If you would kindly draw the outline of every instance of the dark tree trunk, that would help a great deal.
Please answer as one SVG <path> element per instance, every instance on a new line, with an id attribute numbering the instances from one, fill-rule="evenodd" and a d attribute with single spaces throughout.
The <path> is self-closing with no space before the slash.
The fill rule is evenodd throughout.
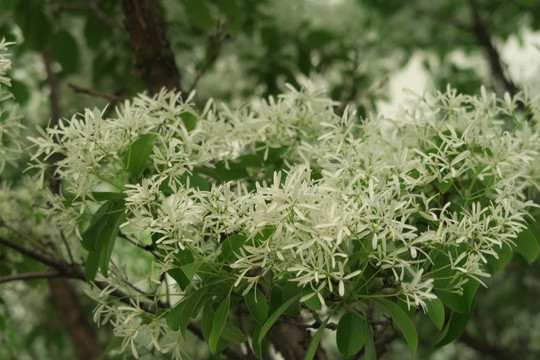
<path id="1" fill-rule="evenodd" d="M 156 0 L 120 0 L 125 17 L 125 27 L 129 33 L 134 53 L 134 70 L 136 74 L 140 75 L 147 89 L 151 95 L 156 94 L 164 87 L 170 90 L 175 90 L 182 91 L 180 84 L 180 74 L 176 66 L 173 53 L 170 48 L 170 45 L 166 37 L 166 33 L 163 19 L 160 13 Z"/>

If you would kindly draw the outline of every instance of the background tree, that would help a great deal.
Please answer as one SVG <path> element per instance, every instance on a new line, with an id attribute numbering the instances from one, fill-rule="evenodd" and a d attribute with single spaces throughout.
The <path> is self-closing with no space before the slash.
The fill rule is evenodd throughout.
<path id="1" fill-rule="evenodd" d="M 103 106 L 105 101 L 115 105 L 146 89 L 153 95 L 163 86 L 183 90 L 184 96 L 196 89 L 196 102 L 203 105 L 210 96 L 235 106 L 261 96 L 278 95 L 288 82 L 297 87 L 302 76 L 314 77 L 327 86 L 329 95 L 342 103 L 334 110 L 340 114 L 348 103 L 364 116 L 376 109 L 376 100 L 384 96 L 386 79 L 406 63 L 413 53 L 419 51 L 426 53 L 426 65 L 442 88 L 449 81 L 463 93 L 477 93 L 480 84 L 491 85 L 499 93 L 506 91 L 515 94 L 518 88 L 507 72 L 495 45 L 522 30 L 514 24 L 537 30 L 539 25 L 535 2 L 470 1 L 466 2 L 370 2 L 366 4 L 344 1 L 333 5 L 301 1 L 265 2 L 235 1 L 224 5 L 220 2 L 183 2 L 123 1 L 118 3 L 101 1 L 36 1 L 2 1 L 2 33 L 10 40 L 16 40 L 12 91 L 27 121 L 44 126 L 54 127 L 62 116 L 93 106 Z M 39 258 L 31 262 L 20 256 L 25 253 L 4 243 L 3 274 L 8 278 L 16 274 L 40 272 L 40 276 L 55 278 L 59 275 L 84 279 L 80 269 L 72 266 L 71 255 L 76 261 L 87 254 L 68 254 L 48 246 L 63 234 L 44 230 L 45 223 L 39 211 L 29 211 L 39 203 L 46 207 L 46 200 L 27 186 L 25 211 L 9 216 L 25 220 L 23 227 L 14 228 L 6 218 L 14 201 L 5 201 L 2 216 L 7 240 L 27 241 L 43 238 L 43 243 L 33 244 L 39 251 L 66 260 L 44 276 Z M 17 325 L 17 316 L 11 312 L 17 292 L 40 291 L 44 282 L 33 280 L 3 290 L 5 318 L 3 335 L 7 353 L 19 354 L 25 344 L 30 349 L 22 356 L 39 357 L 47 346 L 51 358 L 72 358 L 71 352 L 66 351 L 67 337 L 48 330 L 49 340 L 34 336 L 44 328 L 50 328 L 51 318 Z M 80 358 L 94 358 L 101 342 L 89 327 L 72 285 L 61 279 L 48 280 L 53 305 L 65 309 L 58 314 L 68 314 L 63 323 Z M 480 352 L 481 356 L 512 357 L 511 339 L 520 337 L 520 326 L 515 326 L 504 341 L 500 341 L 501 330 L 483 337 L 486 329 L 499 329 L 504 323 L 490 322 L 483 316 L 473 320 L 473 324 L 462 338 L 463 344 Z M 457 49 L 470 56 L 483 55 L 491 73 L 480 74 L 469 68 L 461 69 L 451 58 Z M 271 330 L 281 334 L 296 331 L 291 337 L 305 337 L 304 325 L 281 322 Z M 9 166 L 2 173 L 4 184 L 19 181 L 25 165 Z M 135 249 L 127 247 L 121 251 L 142 266 L 150 259 Z M 379 336 L 378 353 L 382 354 L 395 336 L 394 331 Z M 48 174 L 52 192 L 58 192 L 61 185 L 50 170 Z M 533 303 L 508 312 L 525 317 Z M 515 284 L 506 279 L 514 274 L 506 270 L 498 276 L 503 284 Z M 41 313 L 48 314 L 49 303 L 40 301 Z M 479 298 L 484 310 L 494 300 Z M 523 264 L 516 260 L 509 269 L 521 268 Z M 80 93 L 95 95 L 102 99 L 83 97 Z M 396 341 L 390 351 L 401 351 Z M 62 158 L 52 156 L 51 163 L 56 164 Z M 200 337 L 205 334 L 192 327 L 193 332 Z M 27 301 L 34 303 L 34 297 L 24 296 Z M 145 244 L 147 253 L 156 250 Z M 537 343 L 531 334 L 528 344 Z M 82 300 L 88 308 L 94 305 L 86 300 Z M 106 288 L 107 284 L 98 282 L 98 287 Z M 292 349 L 277 349 L 285 354 Z M 535 349 L 529 344 L 532 358 Z M 518 294 L 516 290 L 501 294 Z M 23 156 L 19 164 L 28 162 Z M 299 358 L 297 353 L 288 358 Z"/>

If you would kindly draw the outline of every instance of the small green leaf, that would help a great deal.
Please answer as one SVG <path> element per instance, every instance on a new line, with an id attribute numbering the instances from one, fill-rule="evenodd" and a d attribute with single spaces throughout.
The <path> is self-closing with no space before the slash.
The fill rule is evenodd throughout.
<path id="1" fill-rule="evenodd" d="M 180 117 L 186 128 L 188 132 L 193 130 L 196 126 L 198 118 L 195 114 L 186 111 L 180 114 Z"/>
<path id="2" fill-rule="evenodd" d="M 411 352 L 414 356 L 418 343 L 418 335 L 415 327 L 411 320 L 405 312 L 397 305 L 390 301 L 385 299 L 380 298 L 374 300 L 375 304 L 379 304 L 383 306 L 390 314 L 393 320 L 396 327 L 401 331 L 407 342 Z"/>
<path id="3" fill-rule="evenodd" d="M 182 301 L 178 303 L 169 311 L 169 312 L 166 317 L 166 322 L 170 329 L 174 331 L 176 331 L 179 329 L 179 325 L 180 317 L 186 304 L 186 301 Z"/>
<path id="4" fill-rule="evenodd" d="M 441 336 L 437 342 L 433 347 L 441 347 L 448 344 L 458 338 L 464 330 L 470 319 L 474 311 L 474 306 L 472 306 L 471 311 L 467 313 L 462 313 L 452 312 L 449 320 Z"/>
<path id="5" fill-rule="evenodd" d="M 324 320 L 315 333 L 312 338 L 308 347 L 304 360 L 311 360 L 314 358 L 323 333 L 326 326 L 331 317 L 331 315 Z"/>
<path id="6" fill-rule="evenodd" d="M 241 343 L 247 341 L 247 337 L 245 335 L 238 327 L 234 325 L 229 322 L 227 322 L 221 334 L 221 337 L 225 340 L 232 342 Z"/>
<path id="7" fill-rule="evenodd" d="M 179 331 L 180 329 L 184 334 L 192 317 L 197 314 L 202 299 L 206 292 L 206 288 L 203 287 L 198 289 L 189 296 L 189 298 L 185 300 L 185 304 L 179 318 Z"/>
<path id="8" fill-rule="evenodd" d="M 447 193 L 450 188 L 452 187 L 453 183 L 454 180 L 452 179 L 448 180 L 444 181 L 446 182 L 437 182 L 436 184 L 441 194 L 443 194 Z"/>
<path id="9" fill-rule="evenodd" d="M 106 225 L 102 230 L 99 236 L 104 240 L 103 245 L 100 249 L 100 268 L 102 273 L 105 278 L 108 274 L 108 268 L 119 230 L 119 226 L 123 223 L 127 215 L 122 211 L 111 215 Z"/>
<path id="10" fill-rule="evenodd" d="M 231 262 L 236 260 L 236 254 L 239 254 L 238 250 L 243 246 L 247 239 L 247 236 L 237 234 L 230 236 L 223 241 L 222 246 L 222 253 L 225 260 Z"/>
<path id="11" fill-rule="evenodd" d="M 362 360 L 377 360 L 376 348 L 375 345 L 372 331 L 370 326 L 366 321 L 366 339 L 365 344 L 364 359 Z"/>
<path id="12" fill-rule="evenodd" d="M 525 229 L 519 234 L 515 240 L 514 240 L 517 246 L 516 250 L 524 257 L 529 264 L 535 261 L 538 256 L 538 244 L 534 235 L 529 229 Z"/>
<path id="13" fill-rule="evenodd" d="M 501 270 L 505 268 L 510 262 L 513 256 L 513 252 L 511 247 L 507 244 L 503 244 L 501 249 L 496 248 L 497 253 L 498 255 L 498 259 L 493 256 L 488 256 L 487 258 L 489 266 L 494 270 Z"/>
<path id="14" fill-rule="evenodd" d="M 128 171 L 136 178 L 141 174 L 148 159 L 153 149 L 153 142 L 155 138 L 155 134 L 146 134 L 141 136 L 136 140 L 132 143 L 128 150 L 125 154 L 123 159 Z"/>
<path id="15" fill-rule="evenodd" d="M 282 297 L 282 303 L 293 297 L 301 293 L 302 289 L 299 287 L 297 282 L 292 281 L 288 281 L 283 288 Z M 287 314 L 293 316 L 300 316 L 300 302 L 294 302 L 286 311 Z"/>
<path id="16" fill-rule="evenodd" d="M 256 322 L 261 323 L 265 321 L 267 317 L 268 313 L 268 306 L 266 298 L 262 292 L 254 287 L 245 297 L 246 304 L 251 315 Z"/>
<path id="17" fill-rule="evenodd" d="M 262 328 L 261 324 L 256 323 L 253 328 L 252 338 L 251 345 L 253 352 L 257 357 L 258 359 L 262 359 L 262 354 L 261 343 L 257 341 L 259 339 Z"/>
<path id="18" fill-rule="evenodd" d="M 263 338 L 273 325 L 278 319 L 292 304 L 300 299 L 301 294 L 298 294 L 280 305 L 269 317 L 261 329 L 257 342 L 261 343 Z"/>
<path id="19" fill-rule="evenodd" d="M 302 289 L 302 298 L 309 295 L 309 294 L 313 294 L 309 298 L 304 301 L 304 304 L 310 309 L 315 311 L 319 311 L 322 307 L 322 305 L 318 296 L 316 292 L 308 286 L 307 286 Z"/>
<path id="20" fill-rule="evenodd" d="M 208 342 L 211 352 L 215 354 L 217 350 L 218 341 L 228 319 L 229 310 L 230 306 L 230 298 L 228 295 L 222 303 L 221 303 L 216 311 L 211 332 L 209 336 Z"/>
<path id="21" fill-rule="evenodd" d="M 445 315 L 444 306 L 440 299 L 436 298 L 425 301 L 428 315 L 439 331 L 441 330 L 444 323 Z"/>
<path id="22" fill-rule="evenodd" d="M 201 261 L 196 261 L 198 262 L 192 262 L 194 263 L 184 265 L 180 268 L 185 275 L 188 280 L 191 281 L 199 269 L 202 263 Z"/>
<path id="23" fill-rule="evenodd" d="M 343 315 L 339 321 L 336 336 L 336 341 L 338 349 L 345 357 L 350 357 L 357 353 L 364 345 L 366 338 L 366 324 L 364 320 L 356 314 L 352 312 L 350 312 Z"/>
<path id="24" fill-rule="evenodd" d="M 86 260 L 85 267 L 85 276 L 87 281 L 93 281 L 95 278 L 99 265 L 99 252 L 95 251 L 91 251 L 88 255 Z"/>
<path id="25" fill-rule="evenodd" d="M 82 235 L 82 241 L 81 243 L 86 250 L 90 251 L 94 251 L 98 250 L 97 245 L 100 233 L 105 226 L 109 212 L 112 202 L 108 201 L 103 204 L 96 212 L 92 218 L 90 225 L 86 231 Z"/>

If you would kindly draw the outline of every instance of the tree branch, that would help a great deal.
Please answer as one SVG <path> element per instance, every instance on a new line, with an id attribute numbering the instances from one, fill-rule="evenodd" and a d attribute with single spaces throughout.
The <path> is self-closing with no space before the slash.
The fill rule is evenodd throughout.
<path id="1" fill-rule="evenodd" d="M 61 277 L 62 275 L 60 272 L 56 271 L 51 271 L 49 272 L 31 272 L 25 273 L 6 276 L 0 277 L 0 283 L 5 283 L 13 281 L 24 280 L 40 279 L 57 277 Z"/>
<path id="2" fill-rule="evenodd" d="M 120 102 L 122 102 L 126 100 L 124 97 L 112 94 L 109 94 L 94 90 L 80 87 L 74 84 L 68 82 L 68 86 L 76 93 L 80 93 L 98 97 L 105 99 L 114 104 Z"/>

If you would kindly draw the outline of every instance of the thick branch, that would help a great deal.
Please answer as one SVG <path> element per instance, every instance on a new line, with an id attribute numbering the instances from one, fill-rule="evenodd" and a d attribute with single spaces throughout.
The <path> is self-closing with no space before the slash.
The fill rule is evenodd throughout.
<path id="1" fill-rule="evenodd" d="M 164 87 L 169 90 L 176 90 L 181 91 L 180 79 L 180 74 L 176 66 L 173 52 L 171 51 L 169 42 L 166 38 L 165 28 L 163 19 L 159 11 L 156 0 L 120 0 L 125 17 L 125 26 L 129 33 L 134 53 L 134 73 L 140 75 L 151 96 L 157 93 Z"/>

